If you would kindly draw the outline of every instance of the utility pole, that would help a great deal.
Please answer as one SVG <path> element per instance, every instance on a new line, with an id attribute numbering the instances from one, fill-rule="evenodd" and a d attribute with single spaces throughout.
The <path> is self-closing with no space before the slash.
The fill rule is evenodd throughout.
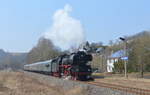
<path id="1" fill-rule="evenodd" d="M 120 37 L 119 39 L 123 41 L 124 43 L 124 48 L 125 56 L 123 57 L 127 57 L 127 42 L 125 38 Z M 125 70 L 124 75 L 126 79 L 127 77 L 127 62 L 128 61 L 124 60 L 125 64 L 124 62 L 124 72 Z"/>
<path id="2" fill-rule="evenodd" d="M 124 43 L 125 41 L 125 48 L 124 49 L 125 53 L 125 57 L 127 57 L 127 41 L 125 39 Z M 123 60 L 125 61 L 125 78 L 127 78 L 127 60 Z"/>

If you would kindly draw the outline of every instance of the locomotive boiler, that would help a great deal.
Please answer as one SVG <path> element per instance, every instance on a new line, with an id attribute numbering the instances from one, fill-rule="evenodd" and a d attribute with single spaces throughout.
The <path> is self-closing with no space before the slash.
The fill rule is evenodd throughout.
<path id="1" fill-rule="evenodd" d="M 47 74 L 53 76 L 67 79 L 78 80 L 92 80 L 93 78 L 91 77 L 92 71 L 90 62 L 92 61 L 92 55 L 87 53 L 83 51 L 77 51 L 79 52 L 69 54 L 65 54 L 57 57 L 53 59 L 47 61 L 39 62 L 31 64 L 26 65 L 24 66 L 24 70 L 34 72 Z"/>

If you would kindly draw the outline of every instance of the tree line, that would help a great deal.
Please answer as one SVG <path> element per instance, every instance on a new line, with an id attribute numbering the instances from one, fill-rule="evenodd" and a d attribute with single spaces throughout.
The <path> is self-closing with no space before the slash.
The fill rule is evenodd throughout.
<path id="1" fill-rule="evenodd" d="M 143 73 L 144 72 L 149 72 L 150 70 L 150 32 L 146 31 L 144 31 L 133 36 L 127 37 L 126 36 L 127 42 L 127 47 L 128 55 L 129 59 L 127 63 L 128 72 L 141 72 L 141 76 Z M 8 56 L 7 54 L 7 57 L 1 59 L 4 59 L 5 59 L 5 62 L 1 62 L 1 60 L 0 61 L 0 68 L 2 67 L 6 67 L 10 66 L 14 68 L 18 66 L 21 67 L 23 67 L 23 65 L 18 65 L 18 63 L 23 63 L 30 64 L 36 62 L 48 60 L 56 57 L 67 52 L 68 54 L 68 51 L 62 51 L 57 47 L 49 40 L 44 38 L 40 38 L 36 46 L 31 49 L 28 53 L 26 53 L 21 56 Z M 110 56 L 112 51 L 114 52 L 119 50 L 123 49 L 124 45 L 125 44 L 121 41 L 117 40 L 115 41 L 116 42 L 110 41 L 109 45 L 103 45 L 103 43 L 101 42 L 93 43 L 89 44 L 91 49 L 91 53 L 93 54 L 93 58 L 92 67 L 94 68 L 98 68 L 103 72 L 105 72 L 106 71 L 107 61 L 108 56 Z M 123 62 L 119 60 L 119 61 L 114 64 L 115 68 L 114 69 L 115 72 L 121 72 L 122 74 L 123 70 L 124 62 Z M 5 54 L 6 53 L 1 53 L 1 54 Z M 22 59 L 20 60 L 17 59 Z M 9 63 L 14 63 L 12 64 Z M 2 52 L 2 50 L 0 51 Z M 0 57 L 1 58 L 1 55 Z"/>
<path id="2" fill-rule="evenodd" d="M 61 51 L 58 47 L 54 46 L 52 42 L 48 39 L 42 38 L 40 38 L 37 45 L 30 50 L 27 56 L 27 63 L 30 64 L 35 62 L 46 61 L 44 60 L 49 60 L 58 56 L 62 54 L 64 52 L 61 52 Z"/>
<path id="3" fill-rule="evenodd" d="M 127 71 L 130 72 L 139 72 L 141 73 L 141 77 L 143 77 L 143 72 L 150 72 L 150 33 L 149 31 L 146 31 L 139 33 L 133 36 L 127 37 L 126 36 L 127 42 L 127 51 L 129 59 L 128 58 L 127 67 Z M 116 44 L 112 45 L 112 51 L 114 48 L 114 50 L 123 48 L 123 42 L 118 43 L 120 44 Z M 115 68 L 113 69 L 122 69 L 123 67 L 122 68 L 121 64 L 124 64 L 124 62 L 120 61 L 115 63 Z M 120 68 L 117 67 L 120 66 Z M 116 65 L 119 64 L 120 64 L 120 65 Z M 119 71 L 121 70 L 117 70 Z"/>

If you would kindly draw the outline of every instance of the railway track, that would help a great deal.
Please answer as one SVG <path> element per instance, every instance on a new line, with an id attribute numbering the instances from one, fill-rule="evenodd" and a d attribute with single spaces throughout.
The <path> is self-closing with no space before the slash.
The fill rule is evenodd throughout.
<path id="1" fill-rule="evenodd" d="M 150 95 L 150 90 L 139 88 L 135 88 L 121 85 L 106 83 L 102 82 L 98 82 L 92 81 L 94 82 L 86 82 L 86 83 L 98 86 L 108 88 L 112 88 L 110 89 L 116 90 L 123 91 L 127 93 L 132 93 L 136 95 Z"/>
<path id="2" fill-rule="evenodd" d="M 135 95 L 150 95 L 150 90 L 147 89 L 137 88 L 126 86 L 114 84 L 107 83 L 103 82 L 99 82 L 93 81 L 88 82 L 74 81 L 77 82 L 88 84 L 97 86 L 107 88 L 113 89 L 114 90 L 126 92 L 127 94 L 126 95 L 127 95 L 129 94 L 127 93 L 131 93 L 130 95 L 132 95 L 132 94 Z"/>

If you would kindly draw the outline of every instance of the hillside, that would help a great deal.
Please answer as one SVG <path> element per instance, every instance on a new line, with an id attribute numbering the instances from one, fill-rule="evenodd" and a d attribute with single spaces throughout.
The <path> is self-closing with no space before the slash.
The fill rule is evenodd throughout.
<path id="1" fill-rule="evenodd" d="M 26 60 L 26 57 L 27 53 L 17 53 L 5 52 L 4 50 L 0 49 L 0 70 L 9 68 L 13 69 L 17 69 L 22 68 L 22 67 Z"/>

